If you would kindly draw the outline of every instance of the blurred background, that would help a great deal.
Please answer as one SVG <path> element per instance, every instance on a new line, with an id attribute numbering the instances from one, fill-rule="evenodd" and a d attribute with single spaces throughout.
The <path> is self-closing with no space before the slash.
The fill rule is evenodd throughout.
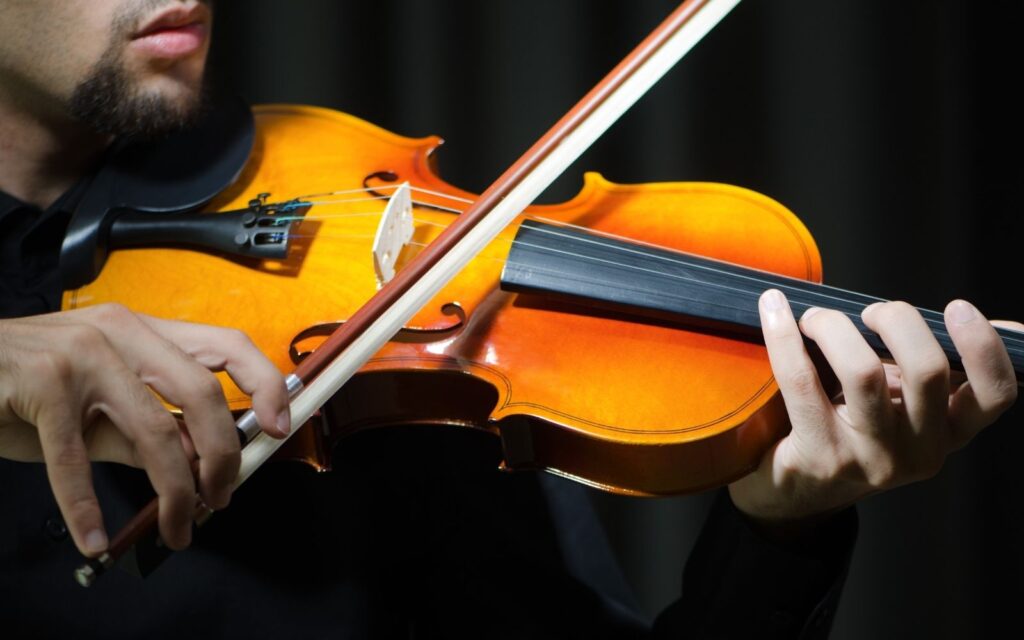
<path id="1" fill-rule="evenodd" d="M 1024 8 L 1020 3 L 958 0 L 746 0 L 542 196 L 542 202 L 566 200 L 579 190 L 583 171 L 593 170 L 616 182 L 715 181 L 745 186 L 779 200 L 800 216 L 819 244 L 828 284 L 937 309 L 956 296 L 971 299 L 988 317 L 1024 319 L 1024 301 L 1016 284 L 1024 176 L 1019 30 Z M 251 102 L 294 102 L 337 108 L 409 137 L 438 134 L 447 140 L 438 157 L 441 176 L 455 185 L 479 193 L 676 6 L 673 0 L 291 0 L 220 1 L 214 57 L 224 80 Z M 1024 528 L 1017 470 L 1022 408 L 1016 408 L 949 459 L 938 477 L 865 500 L 860 506 L 861 531 L 833 633 L 833 638 L 985 638 L 1017 623 L 1023 555 L 1017 543 Z M 591 493 L 643 608 L 652 616 L 678 595 L 680 572 L 709 505 L 708 494 L 666 499 L 630 499 Z"/>

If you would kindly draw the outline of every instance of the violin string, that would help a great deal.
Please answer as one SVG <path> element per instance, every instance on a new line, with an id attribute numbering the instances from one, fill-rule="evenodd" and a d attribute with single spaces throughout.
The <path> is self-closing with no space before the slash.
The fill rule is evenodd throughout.
<path id="1" fill-rule="evenodd" d="M 348 218 L 369 217 L 378 218 L 383 215 L 383 211 L 367 211 L 365 212 L 350 212 L 334 214 L 305 215 L 287 216 L 275 215 L 273 220 L 282 221 L 324 220 L 331 220 Z M 448 227 L 448 224 L 413 217 L 414 224 L 420 224 L 426 226 L 434 226 L 443 229 Z"/>
<path id="2" fill-rule="evenodd" d="M 292 199 L 307 204 L 325 206 L 338 205 L 371 200 L 390 200 L 390 196 L 379 194 L 381 190 L 397 190 L 402 184 L 376 186 L 298 196 Z M 654 248 L 660 248 L 655 244 L 637 240 L 603 231 L 591 229 L 583 226 L 534 215 L 525 215 L 524 218 L 579 230 L 613 239 L 625 241 Z M 409 186 L 411 192 L 431 195 L 439 198 L 472 205 L 474 200 L 420 187 Z M 290 216 L 276 215 L 275 219 L 284 221 L 310 219 L 329 219 L 333 217 L 344 217 L 345 214 L 323 214 L 316 216 Z M 321 199 L 327 196 L 358 194 L 356 193 L 373 194 L 365 198 L 353 198 Z M 434 203 L 413 199 L 412 205 L 439 207 Z M 464 214 L 465 210 L 452 208 L 440 207 L 454 214 Z M 420 222 L 444 228 L 449 225 L 422 220 Z M 309 198 L 322 198 L 318 200 L 306 200 Z"/>
<path id="3" fill-rule="evenodd" d="M 616 251 L 628 252 L 647 257 L 652 257 L 672 263 L 709 272 L 714 274 L 731 278 L 744 279 L 765 288 L 775 287 L 791 294 L 801 292 L 799 288 L 781 283 L 721 270 L 702 264 L 697 264 L 681 259 L 676 259 L 661 255 L 651 255 L 633 248 L 604 243 L 594 238 L 579 238 L 560 233 L 556 229 L 540 228 L 541 232 L 571 239 L 577 239 Z M 539 216 L 530 216 L 529 218 L 560 227 L 574 229 L 613 240 L 623 240 L 621 236 Z M 925 309 L 919 309 L 930 328 L 938 337 L 948 337 L 941 314 Z M 858 303 L 862 308 L 868 306 L 848 299 L 829 294 L 819 290 L 812 293 L 818 297 L 832 300 L 835 307 Z M 1024 340 L 1003 334 L 1004 343 L 1024 348 Z M 629 239 L 630 244 L 659 249 L 665 249 L 652 243 Z M 423 219 L 416 219 L 417 224 L 431 225 L 443 228 L 448 225 Z M 630 268 L 631 264 L 612 261 L 608 263 L 621 268 Z M 586 255 L 570 252 L 563 252 L 572 257 L 588 259 Z M 545 247 L 522 243 L 526 246 L 542 251 L 550 250 Z M 858 294 L 875 302 L 885 302 L 885 299 Z M 852 312 L 843 312 L 852 319 L 859 319 L 859 315 Z M 718 286 L 691 279 L 695 283 L 713 287 Z M 512 243 L 517 241 L 509 239 L 500 239 L 496 242 Z M 840 289 L 830 288 L 835 292 L 852 293 Z M 754 273 L 756 269 L 742 267 Z M 671 275 L 653 271 L 662 275 Z"/>
<path id="4" fill-rule="evenodd" d="M 658 276 L 671 278 L 713 290 L 729 291 L 734 296 L 747 297 L 752 300 L 760 296 L 760 292 L 755 293 L 748 290 L 708 282 L 695 278 L 637 266 L 633 264 L 601 259 L 574 252 L 554 249 L 520 240 L 516 242 L 522 246 L 529 247 L 541 252 L 559 253 L 574 258 L 602 262 L 611 266 L 645 272 Z M 293 238 L 326 238 L 351 240 L 375 238 L 375 234 L 352 234 L 323 236 L 319 234 L 288 234 Z M 802 293 L 799 289 L 777 282 L 746 278 L 766 288 L 775 287 L 790 295 Z M 1003 336 L 1008 348 L 1015 349 L 1024 349 L 1024 343 L 1012 337 Z M 939 339 L 949 337 L 944 327 L 926 320 Z M 501 264 L 507 263 L 506 259 L 487 255 L 481 255 L 477 258 Z M 701 302 L 701 300 L 672 293 L 672 298 L 689 302 Z M 551 269 L 535 268 L 538 272 L 564 277 L 563 273 Z M 835 309 L 854 321 L 859 319 L 859 313 Z M 578 282 L 599 285 L 603 282 L 597 279 L 575 278 Z M 426 242 L 409 241 L 406 245 L 421 248 L 429 246 Z M 648 289 L 634 288 L 633 292 L 667 294 L 663 291 L 655 291 Z M 718 305 L 727 309 L 738 311 L 749 310 L 749 308 L 725 305 Z M 728 272 L 713 270 L 728 277 L 744 277 Z M 702 265 L 683 262 L 686 266 L 702 268 Z M 831 296 L 833 300 L 849 303 L 841 299 Z M 444 225 L 427 221 L 428 224 Z M 546 233 L 552 230 L 540 229 Z"/>
<path id="5" fill-rule="evenodd" d="M 652 258 L 676 266 L 688 267 L 713 274 L 739 279 L 746 280 L 758 285 L 765 285 L 769 288 L 774 287 L 777 283 L 759 278 L 753 275 L 747 275 L 728 271 L 711 266 L 688 261 L 685 256 L 677 258 L 665 255 L 651 254 L 617 244 L 610 244 L 601 242 L 596 238 L 582 238 L 561 233 L 554 229 L 536 228 L 534 230 L 574 241 L 584 242 L 615 251 L 631 254 L 646 258 Z M 823 293 L 821 297 L 828 298 L 838 303 L 845 303 L 849 300 Z M 608 262 L 614 266 L 629 268 L 629 263 Z M 672 274 L 650 270 L 652 273 L 672 277 Z M 752 274 L 757 272 L 756 268 L 740 267 L 749 270 Z M 874 301 L 885 302 L 880 298 L 874 298 Z M 571 254 L 575 257 L 584 257 L 583 253 L 579 255 Z M 793 285 L 783 285 L 792 289 Z M 665 247 L 654 247 L 663 249 Z M 704 258 L 710 260 L 714 259 Z"/>
<path id="6" fill-rule="evenodd" d="M 308 198 L 322 198 L 337 195 L 346 195 L 360 193 L 367 193 L 376 194 L 382 191 L 399 189 L 404 185 L 401 183 L 397 184 L 385 185 L 373 187 L 366 187 L 355 189 L 342 190 L 297 196 L 292 199 L 299 200 L 304 200 Z M 472 204 L 475 200 L 420 187 L 410 186 L 409 188 L 411 192 L 431 195 L 445 200 L 449 200 L 468 204 Z M 385 198 L 388 196 L 376 196 Z"/>
<path id="7" fill-rule="evenodd" d="M 301 196 L 294 199 L 300 200 L 305 198 L 320 197 L 339 194 L 344 195 L 359 193 L 369 193 L 374 194 L 367 198 L 354 198 L 330 200 L 310 201 L 309 204 L 317 204 L 325 206 L 370 200 L 390 200 L 389 196 L 377 194 L 382 190 L 397 190 L 403 184 L 394 184 L 377 187 L 368 187 Z M 534 220 L 561 227 L 578 230 L 586 233 L 655 249 L 665 248 L 653 243 L 632 238 L 563 221 L 552 219 L 537 215 L 523 215 L 524 219 Z M 419 187 L 409 186 L 411 192 L 432 195 L 440 198 L 468 204 L 472 204 L 474 200 Z M 442 228 L 447 228 L 447 224 L 423 220 L 416 220 L 423 224 L 429 224 Z M 305 216 L 275 216 L 280 220 L 301 220 Z M 423 201 L 413 200 L 412 205 L 429 206 L 437 206 L 432 203 Z M 316 217 L 308 217 L 308 219 L 329 219 L 332 215 L 321 215 Z M 466 210 L 447 209 L 453 213 L 460 214 Z"/>
<path id="8" fill-rule="evenodd" d="M 604 243 L 594 238 L 581 238 L 561 233 L 554 229 L 533 229 L 564 238 L 591 243 L 606 249 L 635 254 L 648 258 L 654 258 L 677 266 L 681 266 L 736 280 L 744 280 L 765 288 L 777 288 L 797 294 L 802 293 L 797 283 L 789 284 L 775 280 L 769 280 L 721 269 L 680 258 L 649 254 L 621 245 Z M 883 299 L 851 292 L 832 287 L 833 292 L 849 294 L 851 298 L 842 298 L 820 290 L 809 292 L 818 297 L 828 299 L 836 303 L 837 307 L 853 304 L 863 307 L 867 306 L 850 299 L 857 296 L 869 299 L 873 302 L 887 302 Z M 719 289 L 744 292 L 744 290 L 685 277 L 655 270 L 643 269 L 663 277 L 676 278 Z M 941 314 L 937 312 L 925 309 L 918 309 L 922 314 L 926 322 L 935 330 L 946 336 Z M 588 258 L 585 254 L 549 249 L 563 253 L 575 258 L 598 260 L 594 258 Z M 623 268 L 635 268 L 634 264 L 606 261 L 610 265 Z M 1024 339 L 1007 336 L 1004 340 L 1024 346 Z M 738 265 L 732 265 L 746 270 L 752 274 L 759 270 Z M 800 280 L 799 284 L 816 284 Z"/>
<path id="9" fill-rule="evenodd" d="M 426 194 L 444 199 L 467 204 L 473 204 L 475 200 L 470 199 L 423 188 L 410 186 L 411 192 Z"/>
<path id="10" fill-rule="evenodd" d="M 706 272 L 723 277 L 746 281 L 765 288 L 776 288 L 791 294 L 807 293 L 796 286 L 715 268 L 707 265 L 659 254 L 650 254 L 630 247 L 600 242 L 598 238 L 570 236 L 549 228 L 540 228 L 535 230 L 577 241 L 587 242 L 615 252 L 630 253 Z M 582 254 L 518 242 L 541 251 L 555 251 L 577 258 L 602 261 L 619 268 L 638 269 L 664 277 L 680 279 L 715 289 L 723 290 L 744 296 L 761 296 L 745 290 L 649 269 L 641 268 L 629 263 L 603 260 Z M 351 189 L 299 197 L 299 199 L 359 193 L 373 193 L 370 197 L 321 200 L 309 204 L 332 205 L 371 200 L 390 200 L 388 196 L 377 194 L 383 189 L 397 190 L 401 185 L 384 185 L 376 188 Z M 665 249 L 655 244 L 624 237 L 614 234 L 540 216 L 533 215 L 524 217 L 559 227 L 577 230 L 606 239 L 624 241 L 636 246 L 657 249 Z M 940 313 L 926 309 L 918 309 L 933 332 L 940 337 L 949 337 Z M 381 213 L 363 213 L 327 214 L 315 216 L 281 216 L 277 219 L 320 219 L 377 216 Z M 819 298 L 830 300 L 838 307 L 851 304 L 866 307 L 867 305 L 820 290 L 811 292 Z M 470 204 L 473 200 L 418 187 L 410 187 L 410 191 Z M 875 302 L 885 302 L 884 299 L 830 287 L 833 292 L 860 296 Z M 1004 342 L 1024 350 L 1024 339 L 1003 335 Z M 446 224 L 418 218 L 413 221 L 417 224 L 446 228 Z M 859 320 L 859 313 L 849 312 L 836 309 L 853 320 Z M 364 235 L 349 235 L 341 237 L 352 239 L 368 237 Z M 755 274 L 756 269 L 734 265 Z M 503 243 L 517 243 L 511 239 L 498 239 Z M 298 234 L 286 234 L 290 237 L 312 237 Z M 415 246 L 427 246 L 422 243 L 410 243 Z M 431 204 L 414 200 L 414 204 Z M 727 307 L 734 310 L 743 309 Z"/>
<path id="11" fill-rule="evenodd" d="M 284 235 L 290 239 L 325 239 L 345 241 L 354 240 L 371 240 L 375 238 L 377 234 L 321 234 L 317 233 L 313 234 L 301 234 L 289 233 Z"/>
<path id="12" fill-rule="evenodd" d="M 391 198 L 385 195 L 375 195 L 373 196 L 355 198 L 340 198 L 330 199 L 308 200 L 302 200 L 300 204 L 327 206 L 339 204 L 344 204 L 358 202 L 365 202 L 373 200 L 390 200 Z"/>
<path id="13" fill-rule="evenodd" d="M 344 195 L 360 193 L 375 193 L 384 190 L 393 190 L 399 188 L 401 184 L 395 185 L 384 185 L 372 188 L 366 187 L 351 189 L 339 190 L 294 196 L 291 200 L 293 201 L 298 200 L 303 201 L 312 198 L 320 198 L 337 195 Z"/>
<path id="14" fill-rule="evenodd" d="M 305 216 L 301 215 L 297 216 L 275 216 L 274 219 L 277 220 L 291 221 L 296 220 L 300 221 L 307 220 L 332 220 L 348 218 L 368 218 L 366 217 L 378 218 L 382 215 L 382 211 L 368 211 L 364 212 L 353 212 L 334 214 L 324 214 L 312 216 Z"/>
<path id="15" fill-rule="evenodd" d="M 354 189 L 299 196 L 293 200 L 301 200 L 303 204 L 326 206 L 339 205 L 370 200 L 390 200 L 390 196 L 376 194 L 375 192 L 385 189 L 395 190 L 402 185 L 385 185 L 381 187 Z M 602 236 L 607 238 L 660 249 L 658 245 L 603 231 L 591 229 L 583 226 L 534 215 L 525 215 L 524 219 L 534 220 L 554 225 L 571 228 Z M 369 212 L 354 214 L 319 214 L 314 216 L 306 215 L 275 215 L 273 219 L 283 221 L 322 220 L 361 216 L 379 216 L 383 212 Z M 409 187 L 412 192 L 427 194 L 459 202 L 473 204 L 473 200 L 436 191 L 417 187 Z M 368 198 L 350 198 L 327 200 L 305 200 L 306 198 L 353 194 L 354 193 L 375 193 Z M 435 226 L 442 229 L 447 228 L 448 224 L 422 219 L 413 218 L 415 223 Z M 420 200 L 412 200 L 413 205 L 437 207 L 436 204 Z M 463 209 L 443 208 L 447 211 L 457 214 L 465 213 Z M 502 242 L 510 243 L 514 240 L 501 239 Z"/>
<path id="16" fill-rule="evenodd" d="M 353 240 L 368 240 L 376 238 L 376 234 L 335 234 L 325 235 L 318 233 L 314 234 L 286 234 L 288 238 L 305 239 L 327 239 L 344 241 Z M 488 261 L 502 265 L 507 262 L 506 258 L 480 253 L 475 259 Z M 424 249 L 428 247 L 430 243 L 410 240 L 404 246 L 412 246 L 420 249 Z M 489 249 L 491 247 L 486 247 L 485 251 Z"/>
<path id="17" fill-rule="evenodd" d="M 531 245 L 538 250 L 564 254 L 573 257 L 649 273 L 698 285 L 709 290 L 730 292 L 734 300 L 747 299 L 752 303 L 746 307 L 717 301 L 714 306 L 732 311 L 751 311 L 762 293 L 724 285 L 641 267 L 569 252 L 536 245 Z M 630 292 L 672 299 L 689 303 L 708 304 L 708 299 L 680 293 L 669 288 L 651 288 L 638 285 L 634 282 L 630 286 Z M 1001 335 L 1008 351 L 1018 357 L 1024 357 L 1024 344 L 1014 337 Z M 571 279 L 578 283 L 602 286 L 607 281 L 588 275 L 577 274 L 572 274 Z M 531 267 L 533 271 L 557 276 L 564 279 L 570 276 L 559 270 Z M 929 327 L 939 340 L 951 338 L 944 328 L 932 326 L 929 322 Z M 854 322 L 860 319 L 859 313 L 834 308 Z M 784 289 L 776 283 L 770 283 L 773 288 Z"/>
<path id="18" fill-rule="evenodd" d="M 748 299 L 753 302 L 760 297 L 762 291 L 753 291 L 657 270 L 576 253 L 524 243 L 524 246 L 531 246 L 537 250 L 563 254 L 574 258 L 598 262 L 620 268 L 643 272 L 700 286 L 713 291 L 726 291 L 736 299 Z M 654 294 L 661 296 L 669 296 L 677 300 L 694 303 L 707 303 L 706 299 L 689 297 L 673 292 L 669 293 L 663 289 L 654 290 L 637 287 L 635 282 L 631 285 L 634 292 Z M 1024 341 L 1017 337 L 1000 333 L 1000 337 L 1012 355 L 1024 356 Z M 750 279 L 768 288 L 777 288 L 792 296 L 807 292 L 783 283 Z M 946 339 L 950 337 L 943 324 L 925 318 L 926 323 L 938 339 Z M 831 308 L 843 314 L 856 323 L 861 318 L 858 311 L 847 311 L 837 306 Z M 597 278 L 574 275 L 573 279 L 582 283 L 601 285 L 605 282 Z M 565 278 L 565 273 L 556 270 L 530 267 L 536 271 Z M 735 311 L 749 311 L 750 307 L 735 306 L 721 303 L 715 306 Z M 730 278 L 735 275 L 729 272 L 719 272 Z M 687 263 L 687 266 L 701 266 Z M 850 303 L 863 307 L 860 303 Z"/>
<path id="19" fill-rule="evenodd" d="M 390 199 L 390 196 L 379 193 L 388 190 L 395 191 L 403 185 L 385 185 L 379 186 L 302 195 L 292 198 L 292 200 L 310 204 L 347 202 L 370 199 Z M 474 200 L 429 189 L 409 186 L 411 192 L 433 196 L 442 199 L 467 204 L 473 204 Z M 366 198 L 332 198 L 332 196 L 347 196 L 353 194 L 373 194 Z M 427 205 L 433 204 L 426 202 L 414 202 L 414 204 Z M 453 210 L 454 213 L 462 213 L 463 210 Z"/>

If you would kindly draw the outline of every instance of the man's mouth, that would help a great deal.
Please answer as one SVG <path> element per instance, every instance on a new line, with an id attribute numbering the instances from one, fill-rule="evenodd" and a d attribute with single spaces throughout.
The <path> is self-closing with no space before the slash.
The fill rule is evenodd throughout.
<path id="1" fill-rule="evenodd" d="M 180 5 L 163 10 L 151 19 L 132 36 L 132 46 L 154 57 L 163 58 L 176 58 L 188 56 L 201 48 L 209 35 L 210 12 L 205 4 L 197 3 L 184 6 Z"/>

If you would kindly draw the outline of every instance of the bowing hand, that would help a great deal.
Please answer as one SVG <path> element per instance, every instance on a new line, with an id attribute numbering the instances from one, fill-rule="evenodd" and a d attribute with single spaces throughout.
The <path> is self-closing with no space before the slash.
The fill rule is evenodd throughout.
<path id="1" fill-rule="evenodd" d="M 58 505 L 77 547 L 86 555 L 97 556 L 108 544 L 99 504 L 92 484 L 90 460 L 111 460 L 144 468 L 159 498 L 159 524 L 162 540 L 175 550 L 189 544 L 197 491 L 210 508 L 226 507 L 240 463 L 240 442 L 220 385 L 212 371 L 224 370 L 252 399 L 257 418 L 265 433 L 279 437 L 288 430 L 288 395 L 281 372 L 241 333 L 230 329 L 158 319 L 134 313 L 121 306 L 109 304 L 60 313 L 0 321 L 0 458 L 46 462 L 48 478 Z M 180 422 L 161 404 L 161 398 L 182 410 L 184 421 Z M 194 479 L 190 460 L 197 458 L 199 471 Z"/>

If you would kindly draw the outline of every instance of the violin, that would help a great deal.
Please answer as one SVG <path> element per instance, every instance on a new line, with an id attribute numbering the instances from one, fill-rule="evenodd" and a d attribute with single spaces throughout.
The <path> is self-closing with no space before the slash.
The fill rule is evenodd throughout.
<path id="1" fill-rule="evenodd" d="M 697 330 L 666 319 L 639 319 L 626 312 L 578 303 L 603 279 L 593 274 L 603 263 L 571 234 L 583 229 L 807 279 L 820 280 L 820 258 L 809 234 L 790 211 L 768 198 L 737 187 L 698 183 L 616 185 L 591 172 L 579 194 L 567 203 L 530 207 L 459 274 L 341 389 L 332 436 L 394 424 L 453 424 L 487 430 L 502 437 L 507 468 L 544 468 L 614 491 L 637 494 L 670 494 L 701 489 L 748 472 L 785 423 L 763 347 L 750 341 Z M 112 251 L 98 279 L 64 294 L 64 308 L 130 300 L 133 310 L 155 316 L 238 327 L 283 371 L 288 371 L 373 294 L 380 283 L 372 247 L 382 215 L 400 185 L 407 183 L 413 231 L 394 268 L 431 242 L 475 196 L 444 182 L 432 169 L 438 138 L 406 139 L 342 113 L 307 106 L 273 105 L 254 108 L 256 134 L 253 154 L 234 185 L 211 202 L 210 211 L 250 210 L 251 201 L 268 222 L 287 223 L 287 257 L 252 261 L 217 253 L 166 248 L 135 248 Z M 661 286 L 628 253 L 611 261 L 621 265 L 634 295 L 652 297 L 646 286 Z M 550 279 L 575 293 L 573 302 L 523 290 L 536 287 L 535 278 Z M 231 410 L 247 410 L 249 398 L 224 377 L 225 395 Z M 761 251 L 748 252 L 748 237 L 761 238 Z M 329 463 L 319 454 L 302 456 L 321 468 Z M 275 194 L 311 194 L 279 202 Z M 544 263 L 565 256 L 570 265 Z"/>
<path id="2" fill-rule="evenodd" d="M 433 299 L 340 390 L 330 439 L 294 456 L 325 469 L 332 440 L 367 428 L 398 424 L 455 425 L 485 430 L 501 437 L 507 469 L 542 468 L 614 492 L 638 495 L 686 494 L 733 480 L 751 471 L 767 448 L 786 432 L 785 416 L 764 348 L 743 329 L 758 329 L 756 298 L 769 287 L 782 288 L 797 312 L 815 305 L 846 310 L 880 351 L 885 346 L 859 322 L 859 310 L 879 299 L 820 285 L 822 260 L 810 234 L 793 213 L 769 197 L 732 185 L 684 182 L 620 185 L 588 172 L 582 190 L 566 203 L 530 206 Z M 289 244 L 284 258 L 242 259 L 220 252 L 154 247 L 113 250 L 97 280 L 64 293 L 64 309 L 129 300 L 135 311 L 166 318 L 238 327 L 283 371 L 289 371 L 376 292 L 383 279 L 373 248 L 384 211 L 403 197 L 412 229 L 392 268 L 397 270 L 453 221 L 476 196 L 445 182 L 433 169 L 440 138 L 407 139 L 344 113 L 309 106 L 267 105 L 255 107 L 255 148 L 236 182 L 213 200 L 208 211 L 244 211 L 261 221 L 253 226 Z M 231 410 L 249 409 L 247 397 L 222 373 L 225 395 Z M 942 337 L 942 315 L 925 310 L 925 318 Z M 1021 349 L 1010 347 L 1016 370 L 1024 371 Z M 947 336 L 944 342 L 954 364 L 958 359 Z"/>
<path id="3" fill-rule="evenodd" d="M 788 427 L 764 347 L 757 340 L 757 297 L 767 288 L 782 288 L 797 312 L 815 305 L 847 311 L 871 344 L 884 353 L 884 345 L 859 322 L 859 310 L 879 299 L 821 285 L 821 258 L 810 234 L 793 213 L 771 198 L 740 187 L 707 183 L 614 184 L 591 172 L 579 194 L 565 203 L 527 207 L 419 308 L 329 401 L 330 420 L 298 431 L 282 454 L 326 469 L 334 441 L 354 432 L 392 424 L 453 425 L 487 431 L 501 438 L 505 469 L 543 469 L 609 491 L 633 495 L 668 495 L 698 491 L 745 476 Z M 446 183 L 435 171 L 439 138 L 407 139 L 340 112 L 294 105 L 268 105 L 254 108 L 251 147 L 236 177 L 226 161 L 228 181 L 196 214 L 191 209 L 157 220 L 138 211 L 101 216 L 70 237 L 67 256 L 91 256 L 96 278 L 66 290 L 63 309 L 113 302 L 127 303 L 136 311 L 162 317 L 235 327 L 246 333 L 283 372 L 300 366 L 325 348 L 334 329 L 342 327 L 481 198 Z M 958 360 L 938 313 L 923 312 L 955 366 Z M 1024 371 L 1024 343 L 1003 332 L 1019 379 Z M 249 410 L 247 396 L 221 377 L 230 409 Z M 198 232 L 210 219 L 228 219 L 222 230 Z"/>

